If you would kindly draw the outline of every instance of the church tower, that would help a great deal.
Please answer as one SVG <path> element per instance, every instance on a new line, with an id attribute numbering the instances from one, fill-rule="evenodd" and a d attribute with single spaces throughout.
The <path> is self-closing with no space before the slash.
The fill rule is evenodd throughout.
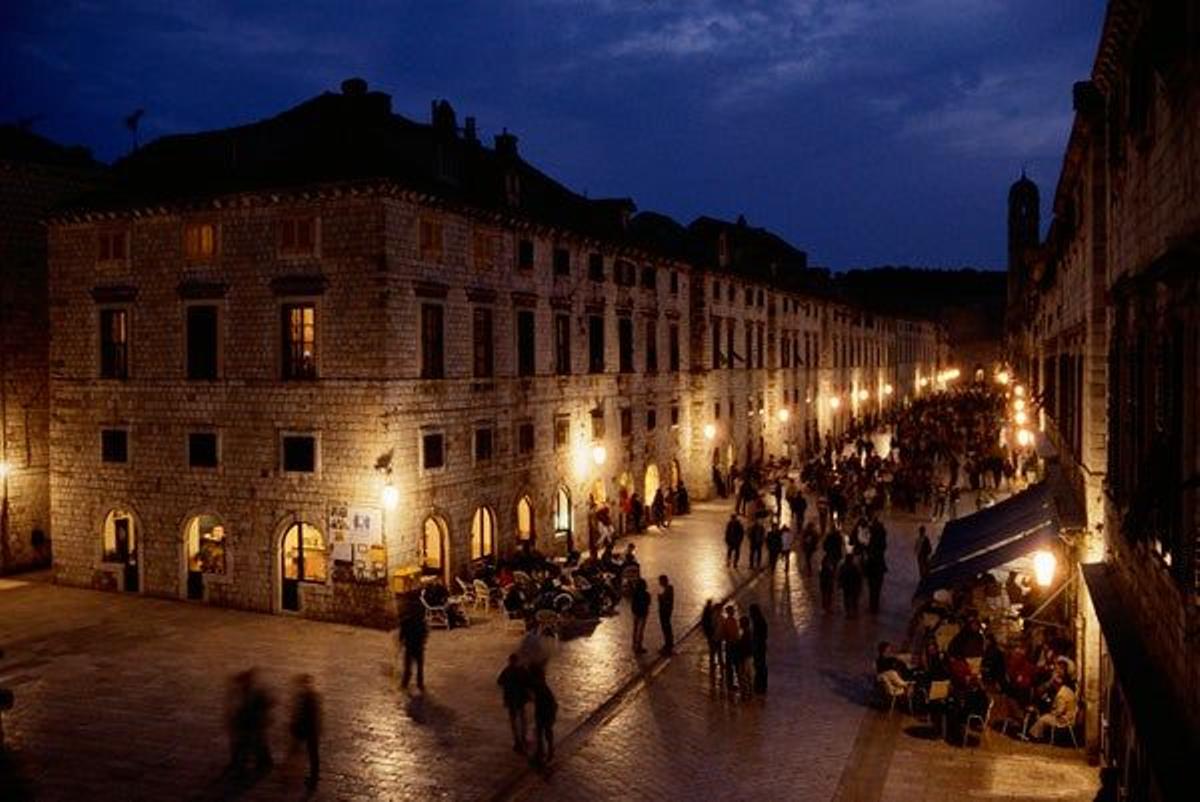
<path id="1" fill-rule="evenodd" d="M 1008 200 L 1008 286 L 1010 307 L 1020 295 L 1022 295 L 1029 271 L 1029 255 L 1040 243 L 1040 203 L 1038 187 L 1022 171 L 1021 176 L 1010 188 Z"/>

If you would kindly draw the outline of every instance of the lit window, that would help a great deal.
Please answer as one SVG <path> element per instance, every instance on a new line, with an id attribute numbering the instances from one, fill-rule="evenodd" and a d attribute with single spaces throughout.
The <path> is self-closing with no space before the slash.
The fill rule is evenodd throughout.
<path id="1" fill-rule="evenodd" d="M 100 336 L 101 356 L 100 374 L 102 378 L 119 379 L 127 379 L 129 374 L 129 312 L 124 309 L 102 309 L 100 313 Z"/>
<path id="2" fill-rule="evenodd" d="M 471 559 L 476 560 L 491 556 L 495 553 L 495 516 L 488 507 L 478 507 L 475 512 L 472 520 L 471 537 Z"/>
<path id="3" fill-rule="evenodd" d="M 290 217 L 279 221 L 279 252 L 284 255 L 310 255 L 315 253 L 316 247 L 316 217 Z"/>
<path id="4" fill-rule="evenodd" d="M 522 496 L 517 505 L 517 539 L 520 541 L 527 541 L 532 539 L 534 535 L 534 514 L 532 502 L 529 496 Z"/>
<path id="5" fill-rule="evenodd" d="M 137 547 L 137 538 L 136 527 L 133 516 L 129 512 L 121 510 L 113 510 L 106 517 L 102 531 L 102 562 L 128 564 L 132 558 L 136 559 Z"/>
<path id="6" fill-rule="evenodd" d="M 215 226 L 210 223 L 191 223 L 184 226 L 184 235 L 183 242 L 185 258 L 190 261 L 201 261 L 213 258 L 216 252 L 216 233 Z"/>
<path id="7" fill-rule="evenodd" d="M 284 380 L 315 379 L 317 373 L 315 343 L 316 332 L 315 315 L 315 304 L 311 303 L 287 304 L 282 307 L 282 371 Z"/>
<path id="8" fill-rule="evenodd" d="M 560 537 L 566 537 L 570 535 L 572 528 L 572 515 L 570 494 L 565 487 L 560 486 L 557 491 L 555 499 L 554 522 L 555 536 Z"/>
<path id="9" fill-rule="evenodd" d="M 224 575 L 227 569 L 226 556 L 226 535 L 225 528 L 217 517 L 205 514 L 193 517 L 189 522 L 186 531 L 188 569 L 190 573 L 213 574 Z"/>
<path id="10" fill-rule="evenodd" d="M 282 554 L 284 565 L 284 580 L 325 583 L 328 576 L 328 552 L 323 534 L 317 527 L 303 523 L 297 523 L 290 526 L 284 536 L 282 544 Z"/>
<path id="11" fill-rule="evenodd" d="M 422 568 L 428 573 L 441 573 L 446 563 L 447 529 L 445 522 L 440 518 L 435 516 L 431 516 L 426 519 L 423 527 L 422 548 Z"/>

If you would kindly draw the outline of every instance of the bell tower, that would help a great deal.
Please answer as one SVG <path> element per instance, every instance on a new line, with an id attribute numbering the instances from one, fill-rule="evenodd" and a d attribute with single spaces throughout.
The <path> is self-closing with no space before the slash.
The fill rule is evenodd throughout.
<path id="1" fill-rule="evenodd" d="M 1019 297 L 1024 294 L 1025 285 L 1028 280 L 1030 256 L 1040 243 L 1040 200 L 1037 185 L 1028 178 L 1022 169 L 1021 177 L 1010 187 L 1008 198 L 1008 297 L 1010 309 Z"/>

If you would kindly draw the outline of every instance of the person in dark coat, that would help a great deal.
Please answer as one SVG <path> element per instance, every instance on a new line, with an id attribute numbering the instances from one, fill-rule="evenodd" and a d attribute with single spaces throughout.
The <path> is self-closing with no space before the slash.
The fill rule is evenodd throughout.
<path id="1" fill-rule="evenodd" d="M 870 534 L 866 548 L 866 558 L 864 566 L 864 571 L 867 580 L 869 595 L 869 611 L 876 614 L 879 610 L 881 591 L 887 567 L 885 557 L 887 546 L 887 539 L 886 530 L 881 522 L 876 519 L 871 522 L 869 529 Z"/>
<path id="2" fill-rule="evenodd" d="M 513 750 L 524 755 L 527 749 L 527 731 L 526 706 L 531 695 L 529 671 L 520 664 L 518 655 L 514 653 L 509 656 L 507 665 L 500 673 L 496 681 L 502 690 L 503 703 L 508 714 L 513 740 Z"/>
<path id="3" fill-rule="evenodd" d="M 759 605 L 755 603 L 750 605 L 749 609 L 752 637 L 752 655 L 754 671 L 754 690 L 756 694 L 762 695 L 766 693 L 768 674 L 766 659 L 768 629 L 766 620 Z"/>
<path id="4" fill-rule="evenodd" d="M 710 676 L 715 677 L 715 670 L 718 664 L 723 665 L 723 660 L 718 630 L 720 623 L 720 607 L 714 603 L 712 599 L 707 599 L 701 614 L 700 625 L 707 642 Z"/>
<path id="5" fill-rule="evenodd" d="M 293 739 L 294 747 L 305 746 L 307 753 L 309 768 L 306 784 L 309 789 L 315 788 L 319 780 L 319 745 L 321 733 L 321 709 L 320 698 L 313 686 L 312 675 L 302 674 L 296 677 L 296 685 L 290 729 Z"/>
<path id="6" fill-rule="evenodd" d="M 668 575 L 659 575 L 659 583 L 661 588 L 658 598 L 658 610 L 660 625 L 663 636 L 663 645 L 661 650 L 663 654 L 672 654 L 674 646 L 674 639 L 672 621 L 675 593 L 674 589 L 669 580 Z"/>
<path id="7" fill-rule="evenodd" d="M 554 754 L 554 744 L 553 731 L 558 707 L 556 699 L 548 685 L 543 668 L 533 668 L 531 672 L 531 686 L 534 708 L 536 747 L 534 761 L 539 765 L 552 761 Z"/>
<path id="8" fill-rule="evenodd" d="M 823 539 L 822 546 L 825 560 L 830 561 L 836 570 L 838 565 L 841 561 L 845 550 L 845 542 L 842 534 L 839 528 L 833 527 L 828 532 Z"/>
<path id="9" fill-rule="evenodd" d="M 932 546 L 924 525 L 920 525 L 918 531 L 918 538 L 915 546 L 916 558 L 918 563 L 919 575 L 923 579 L 929 574 L 929 563 L 932 552 Z"/>
<path id="10" fill-rule="evenodd" d="M 418 610 L 414 610 L 406 615 L 400 625 L 399 636 L 404 652 L 404 668 L 401 682 L 403 689 L 407 690 L 415 667 L 417 688 L 423 691 L 424 686 L 423 674 L 424 670 L 425 647 L 428 636 L 428 628 L 423 614 Z"/>
<path id="11" fill-rule="evenodd" d="M 756 519 L 752 524 L 748 532 L 749 548 L 749 566 L 753 569 L 761 566 L 763 545 L 766 538 L 766 533 L 763 525 L 760 520 Z"/>
<path id="12" fill-rule="evenodd" d="M 802 538 L 802 546 L 805 559 L 806 575 L 812 576 L 812 559 L 819 545 L 820 538 L 814 521 L 808 521 L 804 526 Z"/>
<path id="13" fill-rule="evenodd" d="M 822 609 L 827 612 L 832 609 L 834 588 L 836 573 L 836 564 L 827 554 L 821 561 L 819 572 L 819 580 L 820 592 L 822 603 Z"/>
<path id="14" fill-rule="evenodd" d="M 773 524 L 767 536 L 767 545 L 769 564 L 770 568 L 773 572 L 779 559 L 782 547 L 782 535 L 780 529 Z"/>
<path id="15" fill-rule="evenodd" d="M 727 548 L 726 565 L 736 568 L 739 566 L 741 545 L 745 535 L 745 530 L 737 514 L 733 513 L 727 525 L 725 532 L 725 543 Z"/>
<path id="16" fill-rule="evenodd" d="M 239 778 L 244 777 L 247 764 L 253 758 L 255 770 L 259 775 L 271 769 L 273 761 L 267 740 L 267 736 L 274 700 L 268 691 L 259 684 L 256 669 L 251 668 L 234 676 L 231 682 L 229 719 L 231 750 L 230 772 Z"/>
<path id="17" fill-rule="evenodd" d="M 632 642 L 634 653 L 641 654 L 646 651 L 643 645 L 644 634 L 652 599 L 646 581 L 642 579 L 638 579 L 635 584 L 631 599 L 631 609 L 633 616 L 633 625 Z"/>
<path id="18" fill-rule="evenodd" d="M 852 555 L 843 561 L 838 573 L 838 582 L 842 589 L 845 613 L 848 618 L 857 616 L 862 586 L 862 574 L 858 565 L 858 558 Z"/>

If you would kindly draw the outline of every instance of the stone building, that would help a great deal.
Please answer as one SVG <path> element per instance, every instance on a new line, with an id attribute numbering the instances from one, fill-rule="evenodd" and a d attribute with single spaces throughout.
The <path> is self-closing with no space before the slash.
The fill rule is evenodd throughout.
<path id="1" fill-rule="evenodd" d="M 1197 531 L 1197 389 L 1200 385 L 1196 286 L 1200 270 L 1200 16 L 1195 4 L 1114 0 L 1109 6 L 1091 78 L 1074 86 L 1075 118 L 1053 202 L 1053 217 L 1044 241 L 1030 244 L 1024 209 L 1037 207 L 1036 189 L 1024 178 L 1010 193 L 1010 242 L 1016 242 L 1010 267 L 1009 347 L 1014 365 L 1036 391 L 1044 429 L 1055 447 L 1087 522 L 1073 537 L 1080 563 L 1078 632 L 1089 748 L 1100 758 L 1119 767 L 1127 799 L 1183 799 L 1192 783 L 1189 760 L 1200 755 L 1200 559 Z"/>
<path id="2" fill-rule="evenodd" d="M 449 103 L 435 102 L 428 125 L 392 114 L 389 97 L 354 79 L 276 117 L 237 128 L 156 140 L 114 166 L 117 190 L 57 214 L 51 225 L 51 494 L 58 582 L 365 623 L 389 621 L 392 591 L 420 573 L 460 576 L 476 558 L 511 552 L 526 540 L 549 554 L 588 547 L 590 505 L 685 482 L 696 499 L 713 493 L 713 470 L 769 454 L 797 456 L 848 415 L 903 402 L 938 365 L 939 330 L 921 322 L 870 317 L 803 289 L 806 256 L 776 236 L 743 223 L 701 219 L 687 227 L 621 199 L 588 199 L 560 185 L 520 158 L 516 137 L 506 132 L 484 147 L 471 117 L 460 127 Z M 823 418 L 819 409 L 844 396 L 847 411 Z"/>
<path id="3" fill-rule="evenodd" d="M 52 206 L 84 190 L 101 178 L 101 167 L 81 148 L 65 148 L 16 126 L 1 126 L 0 131 L 0 574 L 49 564 L 51 535 L 49 477 L 48 309 L 47 305 L 46 232 L 41 218 Z"/>

